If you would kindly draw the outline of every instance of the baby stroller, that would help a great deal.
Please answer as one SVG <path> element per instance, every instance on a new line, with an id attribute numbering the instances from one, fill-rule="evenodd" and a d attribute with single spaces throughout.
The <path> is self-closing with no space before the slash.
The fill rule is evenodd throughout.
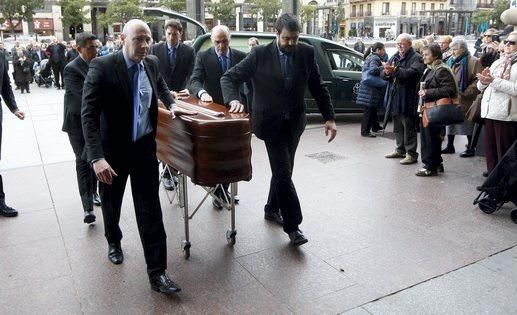
<path id="1" fill-rule="evenodd" d="M 49 61 L 48 59 L 42 59 L 39 64 L 35 62 L 34 69 L 35 71 L 34 80 L 38 86 L 39 87 L 43 85 L 47 88 L 51 87 L 53 83 L 53 77 Z"/>
<path id="2" fill-rule="evenodd" d="M 477 188 L 480 192 L 478 196 L 474 201 L 474 205 L 478 205 L 481 210 L 485 213 L 490 214 L 498 210 L 506 203 L 510 201 L 517 205 L 517 140 L 513 144 L 496 166 L 482 185 Z M 513 222 L 517 224 L 517 207 L 511 211 L 511 218 Z"/>

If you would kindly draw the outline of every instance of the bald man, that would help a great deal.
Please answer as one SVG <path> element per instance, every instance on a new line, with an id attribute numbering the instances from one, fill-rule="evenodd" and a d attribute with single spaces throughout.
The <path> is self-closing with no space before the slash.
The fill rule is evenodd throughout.
<path id="1" fill-rule="evenodd" d="M 148 55 L 151 39 L 150 29 L 143 21 L 134 19 L 128 22 L 124 27 L 122 37 L 124 45 L 122 50 L 106 56 L 92 60 L 84 83 L 82 110 L 82 122 L 86 145 L 87 159 L 92 166 L 99 181 L 105 232 L 109 247 L 108 257 L 113 264 L 123 263 L 123 255 L 121 245 L 122 233 L 119 227 L 122 200 L 128 176 L 130 177 L 133 200 L 139 232 L 147 265 L 147 270 L 152 290 L 168 294 L 179 292 L 180 288 L 171 280 L 165 272 L 167 266 L 166 239 L 158 193 L 159 180 L 155 140 L 158 114 L 157 101 L 158 97 L 171 111 L 172 118 L 179 111 L 173 109 L 174 102 L 165 82 L 160 74 L 157 57 Z"/>

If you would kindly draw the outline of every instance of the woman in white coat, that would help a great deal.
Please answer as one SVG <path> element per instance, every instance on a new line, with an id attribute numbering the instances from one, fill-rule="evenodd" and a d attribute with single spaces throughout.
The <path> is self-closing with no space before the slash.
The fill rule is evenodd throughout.
<path id="1" fill-rule="evenodd" d="M 479 80 L 477 86 L 480 91 L 485 91 L 483 97 L 481 107 L 481 117 L 485 119 L 485 151 L 488 174 L 492 171 L 505 153 L 517 138 L 517 32 L 512 32 L 504 42 L 505 46 L 504 55 L 493 63 L 490 68 L 485 68 L 482 73 L 477 75 Z"/>

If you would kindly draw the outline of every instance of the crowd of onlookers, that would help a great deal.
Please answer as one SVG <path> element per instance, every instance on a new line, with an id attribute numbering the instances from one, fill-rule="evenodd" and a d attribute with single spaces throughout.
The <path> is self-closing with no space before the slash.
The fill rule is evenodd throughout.
<path id="1" fill-rule="evenodd" d="M 364 106 L 363 122 L 361 128 L 361 136 L 373 138 L 383 129 L 378 120 L 377 109 L 384 107 L 392 117 L 396 142 L 396 149 L 384 157 L 388 158 L 399 158 L 401 164 L 416 164 L 420 155 L 423 166 L 415 175 L 420 176 L 435 176 L 444 171 L 442 154 L 453 154 L 456 150 L 454 143 L 456 135 L 466 136 L 467 142 L 466 149 L 459 154 L 462 158 L 474 157 L 482 125 L 485 131 L 484 153 L 486 157 L 487 170 L 482 174 L 487 177 L 517 138 L 517 32 L 510 33 L 504 41 L 500 41 L 498 30 L 488 29 L 477 41 L 472 55 L 465 39 L 451 36 L 430 36 L 420 39 L 413 39 L 409 34 L 400 34 L 397 39 L 397 52 L 388 59 L 384 43 L 378 42 L 366 49 L 362 43 L 355 44 L 354 50 L 364 51 L 364 63 L 361 82 L 357 99 L 357 103 Z M 446 100 L 459 105 L 465 114 L 464 123 L 451 125 L 427 124 L 422 117 L 424 108 L 428 108 Z M 420 131 L 420 154 L 417 150 L 418 140 L 416 140 Z"/>
<path id="2" fill-rule="evenodd" d="M 36 41 L 31 41 L 24 45 L 17 41 L 9 52 L 5 49 L 4 44 L 0 41 L 0 60 L 7 61 L 8 54 L 10 53 L 12 60 L 12 74 L 16 90 L 20 90 L 22 94 L 25 92 L 30 93 L 30 85 L 34 82 L 34 78 L 38 71 L 43 70 L 42 65 L 49 68 L 48 74 L 52 74 L 54 86 L 58 89 L 64 88 L 63 77 L 63 72 L 65 65 L 74 59 L 78 56 L 77 46 L 74 40 L 60 42 L 54 37 L 51 42 L 47 43 Z M 97 39 L 98 52 L 98 56 L 102 56 L 107 55 L 121 49 L 122 45 L 122 41 L 119 37 L 115 38 L 108 37 L 104 45 Z"/>

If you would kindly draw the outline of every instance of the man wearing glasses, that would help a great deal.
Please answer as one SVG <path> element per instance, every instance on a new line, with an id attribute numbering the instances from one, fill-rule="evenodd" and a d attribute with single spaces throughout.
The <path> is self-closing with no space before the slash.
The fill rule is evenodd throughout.
<path id="1" fill-rule="evenodd" d="M 417 99 L 416 95 L 418 82 L 425 68 L 421 55 L 414 51 L 412 47 L 412 41 L 410 35 L 404 33 L 397 36 L 397 45 L 398 51 L 384 66 L 384 71 L 381 72 L 381 77 L 388 81 L 388 95 L 392 95 L 388 99 L 391 103 L 385 105 L 392 113 L 394 128 L 394 132 L 396 140 L 396 150 L 384 156 L 387 158 L 396 158 L 401 159 L 399 164 L 406 165 L 417 163 L 418 159 L 417 146 L 417 133 L 416 129 L 417 117 Z"/>

